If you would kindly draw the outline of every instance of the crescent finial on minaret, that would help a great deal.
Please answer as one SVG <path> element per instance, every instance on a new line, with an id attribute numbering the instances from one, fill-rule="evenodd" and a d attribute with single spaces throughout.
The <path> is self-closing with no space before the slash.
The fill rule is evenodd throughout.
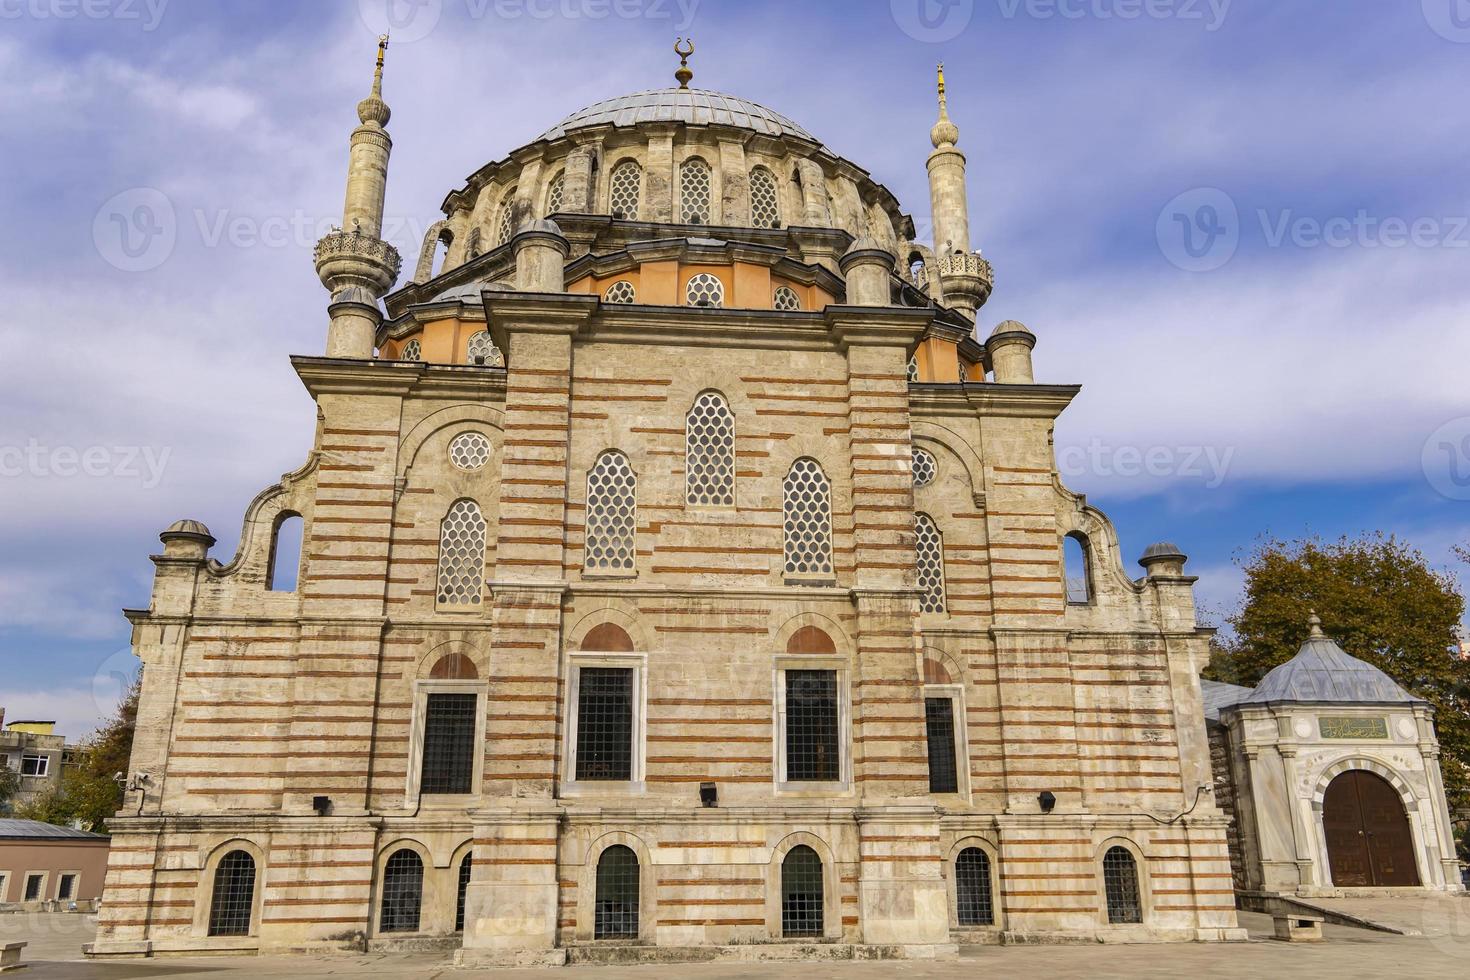
<path id="1" fill-rule="evenodd" d="M 674 52 L 680 56 L 680 67 L 676 70 L 675 75 L 681 89 L 687 89 L 694 73 L 688 66 L 688 58 L 694 53 L 695 47 L 692 39 L 677 38 L 674 47 Z"/>
<path id="2" fill-rule="evenodd" d="M 935 148 L 952 147 L 957 143 L 959 135 L 957 128 L 948 116 L 946 87 L 943 62 L 938 64 L 937 83 L 939 117 L 935 125 L 931 130 L 931 142 Z"/>

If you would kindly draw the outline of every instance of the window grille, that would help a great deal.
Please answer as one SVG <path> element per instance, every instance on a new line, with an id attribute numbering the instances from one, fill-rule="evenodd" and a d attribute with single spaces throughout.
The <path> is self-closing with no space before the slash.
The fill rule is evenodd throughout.
<path id="1" fill-rule="evenodd" d="M 563 205 L 563 197 L 565 178 L 565 172 L 558 174 L 549 187 L 547 196 L 546 209 L 547 215 L 559 213 Z"/>
<path id="2" fill-rule="evenodd" d="M 958 793 L 953 703 L 949 697 L 931 697 L 925 699 L 926 715 L 926 726 L 929 772 L 929 789 L 931 793 Z"/>
<path id="3" fill-rule="evenodd" d="M 478 695 L 466 693 L 440 693 L 427 695 L 424 727 L 420 789 L 421 794 L 466 794 L 471 793 Z"/>
<path id="4" fill-rule="evenodd" d="M 779 228 L 781 223 L 776 185 L 773 174 L 765 167 L 755 167 L 750 174 L 751 218 L 753 226 L 760 228 Z"/>
<path id="5" fill-rule="evenodd" d="M 610 173 L 610 211 L 613 217 L 629 220 L 637 220 L 639 216 L 642 172 L 638 163 L 629 160 L 619 163 Z"/>
<path id="6" fill-rule="evenodd" d="M 472 853 L 468 853 L 463 856 L 459 866 L 455 932 L 463 932 L 465 925 L 465 916 L 467 888 L 471 880 L 472 872 Z"/>
<path id="7" fill-rule="evenodd" d="M 943 546 L 942 537 L 933 521 L 927 514 L 916 514 L 916 562 L 919 588 L 923 591 L 920 602 L 922 612 L 944 613 L 946 606 L 943 561 Z"/>
<path id="8" fill-rule="evenodd" d="M 594 939 L 637 938 L 639 931 L 640 871 L 637 857 L 631 849 L 623 845 L 613 845 L 602 852 L 597 865 L 594 918 Z"/>
<path id="9" fill-rule="evenodd" d="M 698 397 L 686 417 L 686 503 L 713 506 L 734 506 L 735 439 L 734 418 L 724 398 L 716 392 L 705 392 Z"/>
<path id="10" fill-rule="evenodd" d="M 622 781 L 632 779 L 633 693 L 633 670 L 628 668 L 604 668 L 584 667 L 579 670 L 576 775 L 577 780 Z"/>
<path id="11" fill-rule="evenodd" d="M 597 572 L 632 572 L 635 568 L 636 514 L 636 477 L 625 455 L 620 452 L 612 451 L 603 454 L 588 473 L 587 486 L 586 534 L 584 564 L 585 570 Z"/>
<path id="12" fill-rule="evenodd" d="M 788 781 L 835 781 L 841 779 L 836 672 L 829 670 L 787 670 L 785 674 L 786 692 L 786 768 Z"/>
<path id="13" fill-rule="evenodd" d="M 907 380 L 911 383 L 917 383 L 920 379 L 916 356 L 910 356 L 907 363 Z"/>
<path id="14" fill-rule="evenodd" d="M 380 931 L 385 932 L 415 932 L 419 931 L 423 886 L 423 862 L 418 853 L 406 848 L 397 851 L 389 857 L 384 869 L 380 915 Z"/>
<path id="15" fill-rule="evenodd" d="M 616 304 L 632 304 L 636 298 L 636 289 L 629 280 L 619 280 L 608 287 L 604 295 L 604 302 Z"/>
<path id="16" fill-rule="evenodd" d="M 831 492 L 830 483 L 819 465 L 811 458 L 801 458 L 794 463 L 784 480 L 785 572 L 801 574 L 832 574 L 831 513 Z"/>
<path id="17" fill-rule="evenodd" d="M 788 286 L 783 285 L 774 290 L 773 303 L 773 308 L 782 311 L 793 311 L 801 309 L 801 302 L 797 293 Z"/>
<path id="18" fill-rule="evenodd" d="M 506 191 L 499 208 L 497 244 L 503 244 L 509 241 L 515 231 L 514 222 L 514 202 L 517 190 L 514 186 Z"/>
<path id="19" fill-rule="evenodd" d="M 215 870 L 208 931 L 209 936 L 249 936 L 252 917 L 256 869 L 253 857 L 245 851 L 235 850 L 224 855 Z"/>
<path id="20" fill-rule="evenodd" d="M 957 917 L 960 926 L 988 926 L 994 924 L 991 872 L 989 857 L 982 849 L 975 847 L 963 849 L 956 860 L 955 873 Z"/>
<path id="21" fill-rule="evenodd" d="M 813 849 L 805 845 L 798 845 L 788 853 L 782 863 L 781 880 L 782 914 L 782 933 L 784 937 L 822 936 L 824 917 L 824 885 L 821 859 Z"/>
<path id="22" fill-rule="evenodd" d="M 399 359 L 405 361 L 422 361 L 420 342 L 416 339 L 409 341 L 402 349 Z"/>
<path id="23" fill-rule="evenodd" d="M 926 450 L 915 448 L 912 454 L 912 465 L 913 485 L 917 488 L 925 487 L 933 482 L 937 474 L 937 465 L 934 457 Z"/>
<path id="24" fill-rule="evenodd" d="M 707 273 L 699 273 L 690 278 L 686 287 L 686 305 L 701 307 L 723 307 L 724 295 L 724 284 L 714 275 Z"/>
<path id="25" fill-rule="evenodd" d="M 488 462 L 491 451 L 491 443 L 488 437 L 478 432 L 464 432 L 454 437 L 449 444 L 449 456 L 452 464 L 458 469 L 472 471 L 480 469 Z"/>
<path id="26" fill-rule="evenodd" d="M 476 606 L 481 603 L 484 571 L 487 526 L 478 504 L 471 500 L 462 499 L 452 504 L 441 523 L 441 534 L 438 570 L 438 603 L 453 606 Z"/>
<path id="27" fill-rule="evenodd" d="M 468 363 L 482 366 L 503 366 L 504 362 L 502 354 L 487 331 L 478 331 L 469 338 L 467 354 L 468 358 Z"/>
<path id="28" fill-rule="evenodd" d="M 687 224 L 708 224 L 710 220 L 710 208 L 712 192 L 712 183 L 710 167 L 702 159 L 692 158 L 683 163 L 680 173 L 680 200 L 682 220 Z"/>
<path id="29" fill-rule="evenodd" d="M 1108 919 L 1110 923 L 1140 923 L 1142 919 L 1136 862 L 1131 852 L 1122 846 L 1114 846 L 1106 852 L 1103 862 L 1104 880 Z"/>
<path id="30" fill-rule="evenodd" d="M 25 882 L 23 901 L 29 902 L 40 901 L 42 897 L 42 888 L 46 877 L 42 874 L 27 874 Z"/>
<path id="31" fill-rule="evenodd" d="M 59 881 L 57 896 L 58 901 L 71 901 L 75 896 L 75 890 L 76 874 L 61 874 Z"/>

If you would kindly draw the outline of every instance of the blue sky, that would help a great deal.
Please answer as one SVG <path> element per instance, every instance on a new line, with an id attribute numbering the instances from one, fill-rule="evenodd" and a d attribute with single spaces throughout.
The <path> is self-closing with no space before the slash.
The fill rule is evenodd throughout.
<path id="1" fill-rule="evenodd" d="M 399 0 L 385 85 L 394 143 L 387 204 L 389 237 L 410 257 L 447 191 L 579 107 L 612 95 L 672 84 L 674 35 L 695 36 L 695 85 L 738 94 L 790 116 L 895 191 L 922 229 L 929 223 L 925 172 L 936 60 L 947 62 L 951 109 L 969 158 L 972 241 L 996 266 L 998 283 L 980 326 L 1018 318 L 1038 333 L 1038 379 L 1085 385 L 1056 432 L 1064 479 L 1115 518 L 1126 555 L 1166 537 L 1190 553 L 1202 604 L 1218 615 L 1234 603 L 1240 581 L 1230 559 L 1258 537 L 1397 532 L 1448 569 L 1452 543 L 1470 540 L 1470 419 L 1465 146 L 1470 144 L 1470 4 L 1462 0 L 872 0 L 838 3 L 680 0 Z M 181 516 L 206 521 L 228 561 L 247 501 L 305 457 L 314 414 L 286 356 L 323 350 L 326 296 L 312 270 L 311 245 L 340 215 L 347 139 L 366 88 L 385 0 L 286 3 L 156 0 L 0 0 L 0 126 L 8 138 L 0 162 L 0 284 L 8 301 L 0 332 L 0 703 L 11 716 L 53 716 L 78 735 L 108 709 L 130 657 L 122 607 L 147 605 L 157 531 Z M 142 220 L 142 203 L 167 217 L 166 248 L 127 253 L 111 216 Z"/>

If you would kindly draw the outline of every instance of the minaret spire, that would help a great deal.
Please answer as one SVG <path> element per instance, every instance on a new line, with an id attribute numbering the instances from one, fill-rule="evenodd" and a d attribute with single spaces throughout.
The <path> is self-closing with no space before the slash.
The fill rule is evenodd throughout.
<path id="1" fill-rule="evenodd" d="M 946 303 L 971 318 L 988 297 L 991 285 L 988 264 L 976 254 L 971 254 L 968 209 L 965 154 L 956 147 L 960 131 L 948 114 L 947 89 L 943 63 L 937 66 L 938 118 L 930 133 L 933 148 L 927 163 L 930 184 L 934 249 L 939 268 L 941 288 Z"/>

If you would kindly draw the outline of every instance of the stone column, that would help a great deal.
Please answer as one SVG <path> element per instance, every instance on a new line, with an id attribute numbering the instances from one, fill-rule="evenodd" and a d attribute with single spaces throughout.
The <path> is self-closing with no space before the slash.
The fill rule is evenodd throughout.
<path id="1" fill-rule="evenodd" d="M 891 279 L 896 259 L 874 239 L 865 237 L 857 239 L 840 260 L 839 266 L 847 282 L 847 301 L 850 305 L 863 306 L 891 306 Z"/>
<path id="2" fill-rule="evenodd" d="M 570 249 L 567 239 L 561 235 L 559 227 L 549 219 L 538 219 L 512 237 L 512 246 L 516 261 L 516 279 L 517 289 L 524 292 L 559 293 L 565 290 L 565 261 Z"/>

